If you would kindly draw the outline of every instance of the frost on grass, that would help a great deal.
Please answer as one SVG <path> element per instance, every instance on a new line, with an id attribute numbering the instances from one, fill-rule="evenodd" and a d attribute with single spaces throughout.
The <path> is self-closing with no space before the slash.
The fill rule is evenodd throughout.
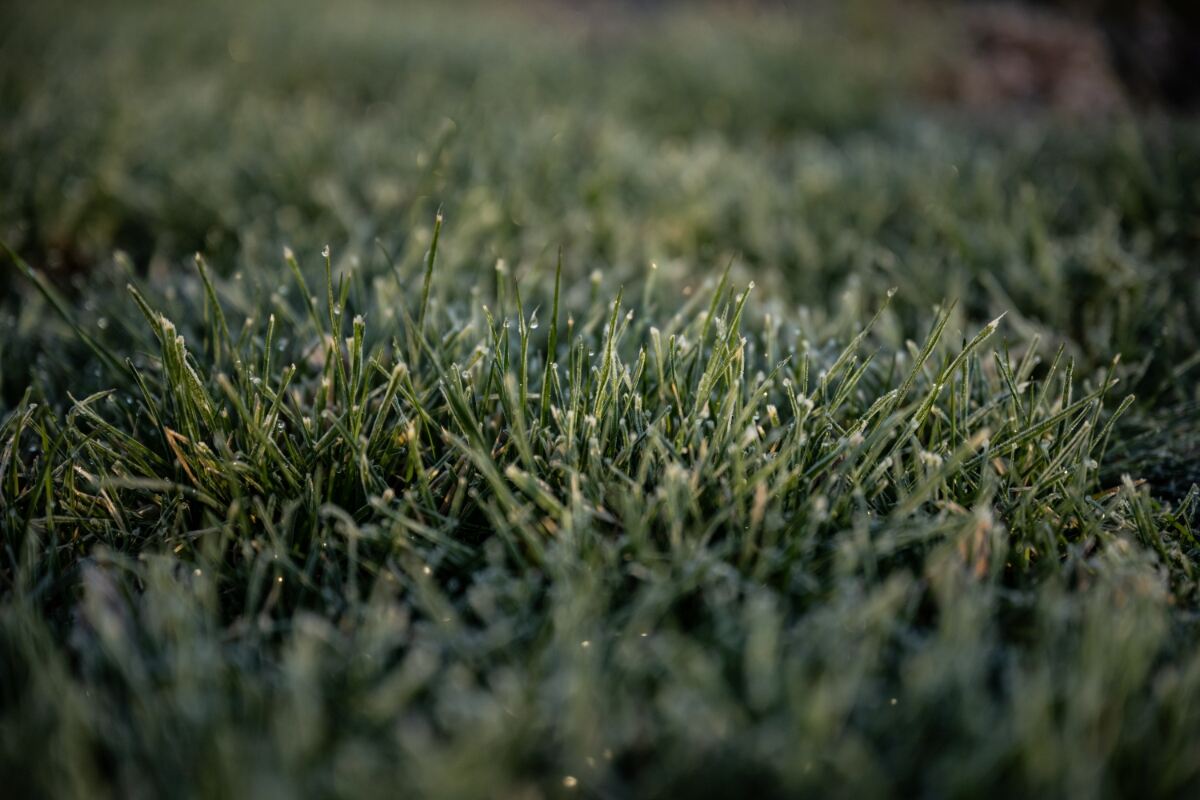
<path id="1" fill-rule="evenodd" d="M 366 763 L 396 785 L 449 779 L 443 759 L 502 749 L 589 771 L 589 784 L 648 779 L 629 760 L 651 747 L 682 780 L 708 751 L 751 761 L 797 789 L 844 777 L 863 746 L 884 762 L 915 745 L 892 735 L 897 719 L 926 737 L 947 729 L 971 752 L 1034 752 L 1099 725 L 1114 703 L 1152 703 L 1127 724 L 1192 724 L 1184 709 L 1198 673 L 1160 672 L 1182 650 L 1172 607 L 1192 597 L 1191 495 L 1180 509 L 1159 503 L 1134 482 L 1100 482 L 1112 429 L 1125 409 L 1111 370 L 1082 375 L 1059 359 L 1040 370 L 1033 350 L 988 349 L 1002 322 L 951 336 L 951 307 L 940 311 L 903 372 L 873 329 L 892 319 L 884 307 L 842 344 L 783 357 L 777 330 L 752 324 L 748 295 L 720 282 L 707 313 L 668 321 L 600 297 L 582 306 L 572 291 L 541 327 L 494 322 L 536 318 L 514 299 L 562 289 L 520 285 L 468 334 L 428 337 L 471 312 L 450 295 L 421 294 L 427 322 L 376 327 L 383 301 L 334 289 L 356 277 L 325 272 L 327 308 L 285 305 L 234 341 L 217 307 L 190 321 L 197 349 L 134 287 L 130 304 L 144 311 L 126 343 L 106 345 L 113 391 L 48 406 L 25 399 L 4 421 L 0 478 L 11 564 L 4 647 L 22 675 L 21 697 L 56 699 L 53 714 L 83 743 L 114 730 L 126 764 L 143 764 L 134 740 L 266 735 L 272 761 L 233 765 L 217 752 L 204 762 L 288 780 L 337 768 L 306 741 L 355 746 L 337 727 L 347 722 L 374 732 Z M 1124 694 L 1095 707 L 1068 680 L 1079 670 L 1121 670 Z M 1044 717 L 1035 732 L 986 725 L 1053 705 L 1067 708 L 1071 725 Z M 816 766 L 794 775 L 775 757 L 779 725 Z M 164 777 L 194 768 L 156 755 L 151 767 Z M 590 321 L 566 336 L 559 323 L 568 314 Z M 194 719 L 173 705 L 188 696 L 203 715 Z M 87 704 L 94 696 L 133 698 L 118 706 Z M 72 631 L 69 645 L 52 645 L 58 624 Z M 1186 759 L 1181 737 L 1160 758 Z M 976 781 L 993 774 L 985 763 L 962 775 Z M 521 758 L 500 767 L 519 783 Z M 744 704 L 754 715 L 728 714 L 727 703 Z M 298 297 L 312 294 L 297 267 Z M 1149 701 L 1149 681 L 1168 694 Z"/>
<path id="2" fill-rule="evenodd" d="M 71 15 L 53 1 L 0 7 L 0 240 L 0 784 L 10 796 L 604 796 L 1193 796 L 1200 781 L 1196 565 L 1198 284 L 1195 280 L 1200 144 L 1193 124 L 1148 118 L 1086 128 L 1027 118 L 1017 130 L 929 116 L 883 91 L 904 80 L 920 6 L 839 32 L 836 13 L 796 21 L 773 11 L 706 18 L 687 3 L 589 37 L 555 19 L 439 14 L 433 4 L 191 3 L 160 15 L 121 2 Z"/>

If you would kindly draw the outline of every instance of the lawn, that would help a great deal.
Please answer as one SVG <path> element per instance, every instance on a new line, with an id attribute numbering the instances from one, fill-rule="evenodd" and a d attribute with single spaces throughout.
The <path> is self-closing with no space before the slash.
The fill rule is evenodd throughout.
<path id="1" fill-rule="evenodd" d="M 910 4 L 851 2 L 788 9 L 658 4 L 294 2 L 43 2 L 0 6 L 0 780 L 8 797 L 398 797 L 1191 796 L 1200 780 L 1200 121 L 1130 104 L 1104 114 L 1025 106 L 967 109 L 939 90 L 968 57 L 952 14 Z"/>

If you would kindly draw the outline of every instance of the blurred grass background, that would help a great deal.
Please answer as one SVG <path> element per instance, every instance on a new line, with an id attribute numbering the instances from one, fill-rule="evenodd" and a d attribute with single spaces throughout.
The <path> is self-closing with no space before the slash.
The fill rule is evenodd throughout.
<path id="1" fill-rule="evenodd" d="M 783 304 L 875 306 L 897 284 L 904 336 L 918 337 L 932 302 L 960 299 L 964 320 L 988 320 L 1007 310 L 1016 324 L 1094 365 L 1122 353 L 1137 393 L 1178 405 L 1195 400 L 1176 379 L 1199 345 L 1200 283 L 1193 279 L 1200 236 L 1200 138 L 1191 117 L 1170 117 L 1153 94 L 1131 92 L 1104 59 L 1103 16 L 1050 16 L 1046 8 L 858 0 L 850 3 L 450 3 L 251 3 L 149 4 L 108 0 L 86 14 L 52 2 L 4 7 L 0 104 L 13 111 L 0 119 L 0 230 L 5 240 L 98 313 L 113 251 L 125 251 L 138 271 L 167 282 L 195 250 L 247 283 L 246 307 L 259 287 L 275 285 L 281 246 L 312 253 L 329 243 L 374 271 L 382 268 L 378 242 L 402 264 L 421 257 L 424 231 L 439 206 L 450 219 L 442 269 L 487 283 L 499 258 L 520 271 L 545 268 L 562 245 L 571 276 L 601 271 L 613 283 L 638 282 L 653 262 L 679 286 L 717 270 L 731 257 Z M 74 374 L 46 351 L 39 301 L 25 302 L 11 270 L 3 271 L 5 344 L 0 346 L 0 386 L 5 404 L 15 403 L 33 370 Z M 1187 491 L 1193 442 L 1186 435 L 1170 469 L 1189 471 L 1172 491 Z"/>

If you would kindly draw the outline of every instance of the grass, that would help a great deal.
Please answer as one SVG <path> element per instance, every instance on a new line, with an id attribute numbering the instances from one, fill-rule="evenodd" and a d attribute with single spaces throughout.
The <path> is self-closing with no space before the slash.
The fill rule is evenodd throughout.
<path id="1" fill-rule="evenodd" d="M 1080 127 L 1037 115 L 1006 127 L 924 106 L 917 93 L 930 57 L 890 33 L 884 6 L 763 17 L 710 10 L 622 16 L 609 28 L 468 6 L 459 20 L 404 6 L 149 9 L 117 2 L 87 19 L 7 8 L 0 102 L 19 111 L 0 120 L 0 230 L 6 243 L 0 321 L 0 773 L 18 796 L 431 796 L 1186 795 L 1200 786 L 1200 649 L 1197 645 L 1197 353 L 1200 136 L 1189 120 L 1120 118 Z"/>

